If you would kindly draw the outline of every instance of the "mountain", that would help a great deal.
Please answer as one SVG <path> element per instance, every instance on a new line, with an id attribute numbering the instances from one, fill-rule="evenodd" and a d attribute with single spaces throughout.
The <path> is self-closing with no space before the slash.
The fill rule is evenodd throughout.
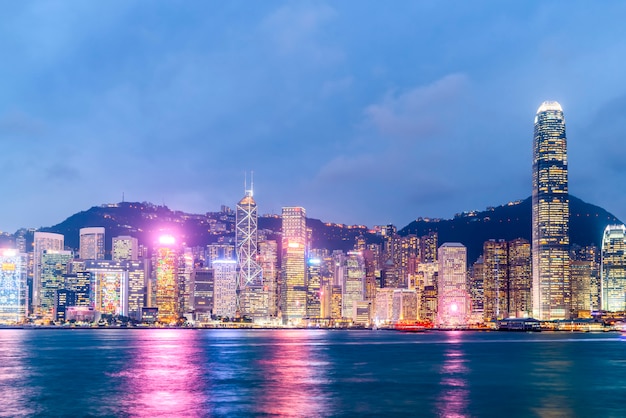
<path id="1" fill-rule="evenodd" d="M 123 202 L 116 204 L 107 204 L 93 207 L 73 215 L 57 225 L 41 229 L 41 231 L 59 233 L 65 235 L 65 245 L 70 248 L 79 249 L 79 229 L 86 227 L 104 227 L 106 232 L 106 251 L 111 252 L 111 237 L 122 235 L 136 236 L 141 244 L 150 246 L 164 233 L 172 234 L 189 246 L 202 246 L 220 241 L 227 242 L 234 240 L 235 220 L 235 212 L 211 212 L 204 214 L 190 214 L 145 202 Z M 322 248 L 348 250 L 352 248 L 357 236 L 366 235 L 371 243 L 377 240 L 374 234 L 370 234 L 366 226 L 350 226 L 334 224 L 326 224 L 317 219 L 307 218 L 307 226 L 313 230 L 313 248 Z M 281 218 L 277 216 L 264 216 L 258 218 L 258 229 L 270 239 L 278 239 L 281 227 Z"/>
<path id="2" fill-rule="evenodd" d="M 397 233 L 401 235 L 415 234 L 421 236 L 433 231 L 438 233 L 439 245 L 445 242 L 459 242 L 466 246 L 468 251 L 468 263 L 473 263 L 482 253 L 483 243 L 490 239 L 500 239 L 511 240 L 517 238 L 531 239 L 532 205 L 531 196 L 524 200 L 515 202 L 481 211 L 463 212 L 448 220 L 439 220 L 419 219 L 412 222 Z M 602 234 L 607 224 L 622 223 L 619 219 L 602 208 L 585 202 L 570 194 L 570 244 L 601 246 Z"/>
<path id="3" fill-rule="evenodd" d="M 66 246 L 77 249 L 79 245 L 79 229 L 84 227 L 105 226 L 107 251 L 110 251 L 111 237 L 122 235 L 130 235 L 138 238 L 139 242 L 149 246 L 163 233 L 171 233 L 190 246 L 201 246 L 220 241 L 226 242 L 233 241 L 235 226 L 235 212 L 211 212 L 204 214 L 190 214 L 145 202 L 124 202 L 97 206 L 75 214 L 58 224 L 41 230 L 65 234 Z M 531 240 L 531 197 L 523 200 L 484 210 L 460 213 L 452 219 L 418 219 L 398 231 L 400 235 L 414 234 L 421 236 L 433 231 L 439 233 L 439 244 L 446 242 L 460 242 L 468 248 L 468 263 L 474 262 L 482 252 L 483 243 L 490 239 L 500 239 L 511 240 L 519 237 Z M 607 224 L 622 222 L 601 207 L 590 204 L 570 195 L 570 243 L 600 246 L 603 231 Z M 317 219 L 307 218 L 307 226 L 312 229 L 313 248 L 322 248 L 348 250 L 353 248 L 356 237 L 363 235 L 369 243 L 379 243 L 382 239 L 364 226 L 353 226 L 325 223 Z M 281 220 L 279 216 L 263 216 L 258 219 L 259 231 L 270 239 L 280 239 Z"/>

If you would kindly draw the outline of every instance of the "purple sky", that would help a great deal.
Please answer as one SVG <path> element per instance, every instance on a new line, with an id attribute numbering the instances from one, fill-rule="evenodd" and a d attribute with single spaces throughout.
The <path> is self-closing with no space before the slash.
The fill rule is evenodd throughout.
<path id="1" fill-rule="evenodd" d="M 3 203 L 0 207 L 0 230 L 13 232 L 20 227 L 50 226 L 90 206 L 119 201 L 149 201 L 196 214 L 219 209 L 222 204 L 233 206 L 243 195 L 243 172 L 253 170 L 259 213 L 278 213 L 282 206 L 304 206 L 309 216 L 332 222 L 369 225 L 391 223 L 403 226 L 418 216 L 451 217 L 454 213 L 497 205 L 530 196 L 533 117 L 542 100 L 558 100 L 564 108 L 567 125 L 571 193 L 626 220 L 626 31 L 624 2 L 552 1 L 505 2 L 497 1 L 395 1 L 391 3 L 358 0 L 337 2 L 211 1 L 117 1 L 109 2 L 31 1 L 3 3 L 0 18 L 0 130 Z"/>

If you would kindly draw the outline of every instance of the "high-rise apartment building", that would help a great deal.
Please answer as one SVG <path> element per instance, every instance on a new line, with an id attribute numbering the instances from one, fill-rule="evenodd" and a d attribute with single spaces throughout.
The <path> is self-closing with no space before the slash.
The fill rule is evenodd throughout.
<path id="1" fill-rule="evenodd" d="M 131 260 L 134 261 L 138 260 L 139 250 L 138 239 L 130 236 L 118 236 L 112 238 L 112 259 L 115 261 Z"/>
<path id="2" fill-rule="evenodd" d="M 84 260 L 103 260 L 105 257 L 105 227 L 88 227 L 86 228 L 81 228 L 79 233 L 80 235 L 80 240 L 79 257 Z"/>
<path id="3" fill-rule="evenodd" d="M 601 293 L 602 309 L 607 311 L 614 312 L 626 311 L 626 225 L 610 225 L 605 228 L 602 243 L 601 258 Z"/>
<path id="4" fill-rule="evenodd" d="M 470 298 L 467 286 L 467 254 L 466 247 L 459 243 L 444 243 L 439 248 L 437 257 L 439 265 L 437 285 L 437 314 L 439 327 L 455 327 L 467 325 L 470 312 Z"/>
<path id="5" fill-rule="evenodd" d="M 533 279 L 533 316 L 541 320 L 565 319 L 569 317 L 571 305 L 569 259 L 569 208 L 567 146 L 564 115 L 559 102 L 545 101 L 538 109 L 534 122 L 532 214 L 532 257 Z"/>
<path id="6" fill-rule="evenodd" d="M 282 212 L 282 254 L 281 309 L 284 324 L 298 324 L 306 315 L 306 300 L 307 296 L 306 279 L 306 254 L 307 244 L 306 213 L 303 207 L 283 207 Z"/>

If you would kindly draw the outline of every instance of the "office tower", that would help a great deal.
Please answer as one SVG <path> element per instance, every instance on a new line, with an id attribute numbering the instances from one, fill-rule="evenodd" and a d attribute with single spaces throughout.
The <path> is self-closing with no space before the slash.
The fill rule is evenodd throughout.
<path id="1" fill-rule="evenodd" d="M 192 293 L 193 297 L 192 302 L 192 308 L 195 314 L 196 319 L 200 321 L 207 321 L 209 320 L 214 307 L 214 271 L 212 268 L 202 267 L 196 267 L 193 272 L 192 277 L 192 283 L 193 289 Z"/>
<path id="2" fill-rule="evenodd" d="M 0 324 L 15 324 L 23 322 L 25 318 L 27 298 L 26 293 L 26 273 L 22 255 L 16 249 L 5 249 L 0 251 Z"/>
<path id="3" fill-rule="evenodd" d="M 112 259 L 115 261 L 131 260 L 134 261 L 138 260 L 139 256 L 139 250 L 138 239 L 130 236 L 118 236 L 112 238 Z"/>
<path id="4" fill-rule="evenodd" d="M 489 240 L 483 244 L 483 254 L 484 262 L 483 266 L 484 308 L 484 321 L 499 320 L 508 317 L 508 286 L 509 282 L 508 273 L 508 249 L 507 242 L 503 240 Z"/>
<path id="5" fill-rule="evenodd" d="M 73 258 L 73 253 L 69 251 L 44 250 L 41 256 L 41 275 L 40 304 L 40 311 L 41 315 L 44 320 L 53 320 L 56 296 L 56 291 L 65 287 L 65 276 L 68 272 L 68 266 Z"/>
<path id="6" fill-rule="evenodd" d="M 278 283 L 279 272 L 278 267 L 278 246 L 276 241 L 272 240 L 267 240 L 258 243 L 259 258 L 258 262 L 262 270 L 262 274 L 264 286 L 267 288 L 268 298 L 268 314 L 270 318 L 276 318 L 278 314 L 280 295 Z"/>
<path id="7" fill-rule="evenodd" d="M 305 209 L 301 207 L 283 207 L 282 212 L 282 265 L 281 272 L 282 276 L 281 303 L 281 309 L 284 324 L 298 324 L 306 315 L 306 253 L 307 243 L 306 216 Z"/>
<path id="8" fill-rule="evenodd" d="M 103 260 L 105 257 L 105 227 L 89 227 L 80 229 L 80 240 L 79 257 L 84 260 Z"/>
<path id="9" fill-rule="evenodd" d="M 236 267 L 238 263 L 234 260 L 216 260 L 213 262 L 214 276 L 214 307 L 213 311 L 215 315 L 223 317 L 234 318 L 236 315 L 236 296 L 237 274 Z"/>
<path id="10" fill-rule="evenodd" d="M 307 264 L 307 296 L 306 317 L 312 319 L 321 318 L 321 302 L 320 298 L 321 286 L 321 274 L 322 260 L 319 258 L 309 258 Z"/>
<path id="11" fill-rule="evenodd" d="M 363 257 L 365 265 L 365 300 L 372 302 L 375 298 L 377 287 L 378 287 L 376 279 L 376 264 L 375 255 L 373 251 L 368 249 L 364 249 L 360 251 Z"/>
<path id="12" fill-rule="evenodd" d="M 149 277 L 148 270 L 148 261 L 140 260 L 134 260 L 130 259 L 121 261 L 122 266 L 127 272 L 128 291 L 127 294 L 127 304 L 128 316 L 140 321 L 142 309 L 147 306 L 147 278 Z"/>
<path id="13" fill-rule="evenodd" d="M 32 304 L 30 311 L 30 313 L 39 313 L 41 306 L 41 298 L 42 284 L 41 280 L 42 266 L 42 255 L 45 250 L 58 251 L 64 251 L 64 236 L 60 234 L 43 232 L 35 232 L 33 246 L 34 244 L 33 263 L 33 281 Z"/>
<path id="14" fill-rule="evenodd" d="M 509 293 L 509 316 L 520 318 L 532 316 L 532 278 L 531 253 L 530 242 L 521 238 L 508 242 Z"/>
<path id="15" fill-rule="evenodd" d="M 246 315 L 256 320 L 261 320 L 268 317 L 268 294 L 263 285 L 262 269 L 257 262 L 258 222 L 257 206 L 253 196 L 253 187 L 245 191 L 245 196 L 236 204 L 236 230 L 235 237 L 236 245 L 238 277 L 237 286 L 237 309 L 242 315 Z"/>
<path id="16" fill-rule="evenodd" d="M 349 251 L 345 259 L 345 272 L 344 276 L 342 302 L 342 317 L 354 319 L 356 315 L 357 302 L 365 301 L 365 263 L 361 253 L 354 251 Z"/>
<path id="17" fill-rule="evenodd" d="M 67 318 L 67 312 L 69 307 L 76 306 L 76 293 L 73 291 L 65 289 L 57 289 L 55 299 L 54 317 L 54 321 L 66 322 Z"/>
<path id="18" fill-rule="evenodd" d="M 85 270 L 91 274 L 92 282 L 93 306 L 94 310 L 103 314 L 128 316 L 128 271 L 125 265 L 120 261 L 106 260 L 87 260 L 85 263 Z"/>
<path id="19" fill-rule="evenodd" d="M 178 305 L 181 313 L 185 313 L 190 312 L 192 301 L 192 285 L 191 283 L 194 266 L 194 260 L 192 248 L 187 247 L 182 250 L 178 258 L 178 290 L 179 300 Z"/>
<path id="20" fill-rule="evenodd" d="M 443 243 L 438 251 L 438 261 L 439 265 L 437 289 L 438 289 L 438 298 L 437 309 L 438 325 L 441 327 L 455 327 L 467 325 L 470 311 L 470 298 L 467 291 L 466 268 L 466 247 L 459 243 Z"/>
<path id="21" fill-rule="evenodd" d="M 569 317 L 571 304 L 570 297 L 569 248 L 569 212 L 568 173 L 565 122 L 561 106 L 556 102 L 547 101 L 542 103 L 537 112 L 534 125 L 532 215 L 532 257 L 533 279 L 533 317 L 543 320 L 565 319 Z"/>
<path id="22" fill-rule="evenodd" d="M 593 311 L 601 310 L 600 250 L 594 245 L 586 246 L 573 245 L 570 251 L 570 266 L 572 297 L 572 314 L 581 317 L 585 317 L 590 316 Z"/>
<path id="23" fill-rule="evenodd" d="M 601 293 L 602 309 L 611 312 L 626 311 L 626 225 L 608 225 L 605 229 L 602 242 L 601 259 Z"/>
<path id="24" fill-rule="evenodd" d="M 156 303 L 158 310 L 158 321 L 165 324 L 171 324 L 176 322 L 182 313 L 180 310 L 179 301 L 178 264 L 178 258 L 175 238 L 168 235 L 159 237 L 159 241 L 155 249 L 155 259 L 156 265 L 155 269 Z"/>
<path id="25" fill-rule="evenodd" d="M 484 257 L 481 255 L 475 263 L 471 266 L 470 273 L 469 294 L 470 292 L 472 307 L 472 313 L 483 317 L 484 320 L 484 277 L 485 279 L 484 270 Z"/>
<path id="26" fill-rule="evenodd" d="M 72 306 L 88 307 L 92 306 L 91 293 L 92 285 L 91 274 L 84 269 L 84 262 L 79 271 L 74 271 L 72 266 L 76 263 L 72 261 L 70 268 L 70 273 L 66 274 L 64 278 L 65 280 L 65 288 L 75 293 L 75 305 Z"/>

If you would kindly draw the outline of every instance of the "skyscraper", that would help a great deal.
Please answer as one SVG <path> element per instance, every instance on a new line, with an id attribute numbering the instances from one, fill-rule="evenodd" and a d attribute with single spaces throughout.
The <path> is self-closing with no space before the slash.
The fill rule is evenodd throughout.
<path id="1" fill-rule="evenodd" d="M 532 257 L 533 279 L 533 316 L 542 320 L 565 319 L 569 317 L 571 304 L 569 258 L 569 212 L 568 173 L 565 124 L 562 108 L 558 102 L 547 101 L 542 103 L 537 112 L 534 125 L 532 215 Z"/>
<path id="2" fill-rule="evenodd" d="M 73 253 L 69 251 L 44 250 L 41 257 L 41 277 L 40 308 L 40 312 L 44 320 L 52 320 L 54 315 L 56 292 L 57 290 L 65 288 L 65 277 L 68 272 L 68 266 L 73 258 Z"/>
<path id="3" fill-rule="evenodd" d="M 626 311 L 626 225 L 610 225 L 605 228 L 602 242 L 601 279 L 601 293 L 602 309 L 613 312 L 622 311 Z"/>
<path id="4" fill-rule="evenodd" d="M 34 239 L 33 270 L 33 279 L 32 306 L 30 309 L 30 313 L 38 311 L 41 306 L 42 300 L 42 283 L 41 279 L 42 271 L 42 258 L 43 252 L 47 250 L 58 251 L 62 251 L 64 248 L 64 237 L 62 234 L 43 232 L 34 232 Z"/>
<path id="5" fill-rule="evenodd" d="M 532 313 L 532 280 L 530 243 L 526 239 L 519 238 L 509 242 L 508 262 L 509 276 L 509 317 L 529 317 Z"/>
<path id="6" fill-rule="evenodd" d="M 508 317 L 508 293 L 509 287 L 508 264 L 508 246 L 506 241 L 502 240 L 491 240 L 485 242 L 483 246 L 483 252 L 484 262 L 483 267 L 484 311 L 484 317 L 485 321 L 498 320 Z"/>
<path id="7" fill-rule="evenodd" d="M 467 287 L 466 266 L 467 253 L 466 247 L 459 243 L 443 243 L 438 251 L 438 261 L 439 265 L 438 276 L 438 305 L 437 313 L 439 326 L 446 327 L 454 327 L 466 325 L 469 319 L 470 307 L 470 298 Z"/>
<path id="8" fill-rule="evenodd" d="M 249 190 L 245 190 L 245 195 L 236 206 L 236 244 L 238 277 L 237 286 L 237 309 L 240 314 L 245 314 L 257 318 L 268 317 L 267 296 L 267 291 L 264 292 L 262 280 L 262 271 L 257 261 L 257 242 L 258 238 L 257 227 L 257 206 L 253 196 L 252 186 Z"/>
<path id="9" fill-rule="evenodd" d="M 105 256 L 105 227 L 89 227 L 87 228 L 81 228 L 79 234 L 80 234 L 79 253 L 81 259 L 86 260 L 103 260 Z"/>
<path id="10" fill-rule="evenodd" d="M 219 316 L 233 318 L 236 314 L 236 286 L 237 280 L 236 261 L 232 260 L 216 260 L 213 262 L 214 276 L 214 287 L 213 296 L 214 300 L 213 313 Z"/>
<path id="11" fill-rule="evenodd" d="M 171 236 L 166 235 L 159 238 L 159 242 L 155 250 L 156 254 L 155 283 L 156 281 L 156 303 L 158 310 L 158 321 L 165 324 L 170 324 L 177 321 L 181 313 L 179 303 L 178 266 L 178 258 L 175 243 L 175 238 Z"/>
<path id="12" fill-rule="evenodd" d="M 282 256 L 281 307 L 282 317 L 285 324 L 300 322 L 306 315 L 306 299 L 307 295 L 306 280 L 306 238 L 307 234 L 305 209 L 301 207 L 283 207 L 282 212 Z"/>
<path id="13" fill-rule="evenodd" d="M 0 324 L 15 324 L 23 321 L 25 317 L 26 307 L 26 274 L 23 259 L 16 249 L 4 249 L 0 251 Z"/>

